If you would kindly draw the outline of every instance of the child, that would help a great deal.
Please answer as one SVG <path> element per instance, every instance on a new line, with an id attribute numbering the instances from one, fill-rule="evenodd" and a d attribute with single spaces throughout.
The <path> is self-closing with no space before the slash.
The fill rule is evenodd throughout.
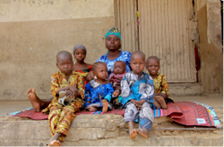
<path id="1" fill-rule="evenodd" d="M 91 80 L 93 79 L 93 75 L 91 71 L 92 69 L 92 65 L 87 63 L 85 63 L 84 59 L 85 61 L 87 50 L 86 52 L 86 47 L 82 45 L 76 45 L 73 49 L 73 55 L 76 61 L 76 63 L 74 65 L 74 71 L 79 72 L 84 74 L 80 74 L 82 75 L 86 78 L 87 82 L 86 83 Z"/>
<path id="2" fill-rule="evenodd" d="M 154 96 L 155 101 L 154 103 L 157 108 L 160 108 L 167 109 L 167 107 L 166 103 L 173 102 L 173 100 L 169 98 L 168 97 L 168 84 L 165 75 L 163 75 L 158 72 L 160 68 L 160 59 L 158 57 L 154 56 L 149 56 L 147 60 L 147 66 L 146 66 L 149 73 L 153 79 L 154 83 L 155 93 L 155 98 Z"/>
<path id="3" fill-rule="evenodd" d="M 111 101 L 112 95 L 114 91 L 111 83 L 109 83 L 107 79 L 108 77 L 107 67 L 105 63 L 101 62 L 98 62 L 93 65 L 93 71 L 95 76 L 96 76 L 94 80 L 92 80 L 86 85 L 85 90 L 85 105 L 84 103 L 85 108 L 89 111 L 96 111 L 99 109 L 103 110 L 101 111 L 103 112 L 107 112 L 109 107 L 109 109 L 111 109 L 111 105 L 110 107 L 109 103 Z"/>
<path id="4" fill-rule="evenodd" d="M 121 61 L 116 61 L 114 65 L 114 69 L 112 74 L 111 72 L 109 79 L 110 83 L 112 83 L 113 87 L 115 91 L 114 90 L 113 96 L 112 103 L 115 108 L 119 108 L 120 105 L 119 105 L 117 97 L 119 96 L 121 92 L 121 88 L 120 83 L 126 71 L 126 66 L 125 62 Z"/>
<path id="5" fill-rule="evenodd" d="M 56 145 L 60 145 L 64 138 L 67 134 L 71 124 L 75 116 L 75 112 L 77 112 L 81 107 L 83 103 L 84 93 L 84 89 L 83 78 L 74 72 L 73 71 L 73 61 L 72 56 L 69 52 L 65 51 L 61 51 L 57 54 L 56 59 L 56 64 L 59 70 L 60 71 L 56 73 L 51 76 L 51 91 L 53 98 L 51 102 L 48 107 L 49 111 L 49 115 L 48 117 L 51 134 L 53 136 L 50 140 L 50 141 L 49 145 L 52 146 Z M 65 98 L 68 97 L 73 100 L 66 102 L 65 104 L 66 100 L 61 101 L 60 97 L 62 92 L 67 97 L 63 97 Z"/>
<path id="6" fill-rule="evenodd" d="M 151 129 L 154 118 L 152 109 L 150 108 L 150 104 L 153 104 L 153 97 L 154 91 L 152 78 L 147 74 L 143 72 L 145 64 L 145 56 L 143 52 L 139 51 L 136 51 L 132 53 L 131 60 L 131 64 L 132 71 L 127 73 L 126 73 L 121 82 L 121 95 L 119 96 L 119 100 L 123 106 L 124 106 L 125 110 L 124 118 L 125 122 L 128 122 L 129 130 L 129 135 L 131 139 L 134 139 L 138 133 L 139 134 L 147 139 L 148 135 L 148 131 Z M 137 118 L 139 122 L 139 128 L 138 130 L 134 129 L 134 122 Z"/>
<path id="7" fill-rule="evenodd" d="M 93 79 L 93 75 L 92 72 L 90 72 L 92 68 L 92 65 L 90 64 L 85 63 L 85 60 L 84 62 L 86 55 L 86 50 L 85 46 L 81 45 L 76 45 L 73 49 L 73 54 L 76 61 L 76 63 L 74 65 L 74 70 L 76 73 L 77 71 L 79 75 L 82 76 L 85 84 L 92 79 Z M 32 88 L 28 90 L 27 94 L 28 98 L 32 105 L 35 111 L 38 112 L 42 111 L 43 112 L 47 111 L 48 110 L 43 108 L 46 108 L 52 100 L 48 100 L 50 99 L 43 100 L 38 97 L 34 88 Z"/>

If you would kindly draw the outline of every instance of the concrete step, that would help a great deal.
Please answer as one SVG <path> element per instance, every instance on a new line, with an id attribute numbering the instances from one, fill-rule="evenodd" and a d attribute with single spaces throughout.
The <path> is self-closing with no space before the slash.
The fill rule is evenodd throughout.
<path id="1" fill-rule="evenodd" d="M 171 97 L 174 96 L 194 96 L 201 95 L 203 91 L 202 86 L 198 83 L 169 83 L 169 92 Z"/>
<path id="2" fill-rule="evenodd" d="M 149 138 L 145 139 L 139 136 L 134 140 L 129 139 L 128 134 L 128 129 L 126 125 L 123 120 L 123 117 L 119 115 L 107 114 L 105 115 L 78 115 L 73 122 L 69 133 L 63 145 L 78 146 L 78 145 L 95 146 L 101 145 L 106 146 L 125 145 L 123 146 L 132 145 L 136 146 L 141 145 L 147 146 L 168 145 L 176 146 L 179 145 L 194 145 L 192 146 L 201 145 L 206 145 L 210 146 L 217 145 L 221 146 L 223 143 L 222 129 L 208 128 L 187 128 L 176 124 L 172 122 L 166 117 L 156 118 Z M 0 145 L 6 146 L 10 145 L 33 146 L 43 145 L 47 144 L 50 137 L 50 134 L 47 120 L 36 121 L 14 117 L 7 117 L 0 117 L 0 129 L 2 133 L 0 135 Z"/>

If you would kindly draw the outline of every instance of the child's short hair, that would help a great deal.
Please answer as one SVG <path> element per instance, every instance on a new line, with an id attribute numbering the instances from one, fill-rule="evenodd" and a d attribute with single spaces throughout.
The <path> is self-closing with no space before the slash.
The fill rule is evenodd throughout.
<path id="1" fill-rule="evenodd" d="M 92 70 L 95 71 L 96 71 L 97 67 L 100 65 L 106 65 L 106 63 L 102 62 L 95 62 L 93 65 Z"/>
<path id="2" fill-rule="evenodd" d="M 86 47 L 84 45 L 80 44 L 79 44 L 73 47 L 73 53 L 75 53 L 77 49 L 81 49 L 85 51 L 86 53 Z"/>
<path id="3" fill-rule="evenodd" d="M 117 61 L 113 64 L 115 65 L 115 63 L 121 63 L 125 65 L 127 64 L 123 61 Z"/>
<path id="4" fill-rule="evenodd" d="M 56 59 L 57 61 L 62 58 L 71 58 L 69 59 L 73 60 L 72 55 L 70 52 L 63 50 L 64 51 L 59 51 L 56 56 Z"/>
<path id="5" fill-rule="evenodd" d="M 141 51 L 134 51 L 131 56 L 131 60 L 133 60 L 134 57 L 139 56 L 143 58 L 144 61 L 145 59 L 145 54 Z"/>
<path id="6" fill-rule="evenodd" d="M 159 58 L 156 56 L 149 56 L 147 59 L 147 60 L 146 64 L 147 62 L 148 64 L 149 60 L 153 59 L 156 60 L 159 64 L 160 62 L 160 58 Z"/>

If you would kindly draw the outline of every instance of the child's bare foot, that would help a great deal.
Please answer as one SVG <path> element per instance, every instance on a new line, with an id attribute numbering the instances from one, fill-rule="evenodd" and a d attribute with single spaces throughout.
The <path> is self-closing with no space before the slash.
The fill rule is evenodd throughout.
<path id="1" fill-rule="evenodd" d="M 35 110 L 35 111 L 40 112 L 41 111 L 41 107 L 42 103 L 41 102 L 36 94 L 35 90 L 36 89 L 32 88 L 28 90 L 27 94 L 28 98 L 30 101 L 32 105 Z"/>
<path id="2" fill-rule="evenodd" d="M 103 113 L 108 111 L 108 108 L 109 104 L 106 100 L 102 100 L 103 106 L 102 111 Z"/>
<path id="3" fill-rule="evenodd" d="M 138 129 L 138 134 L 145 138 L 146 138 L 150 137 L 148 136 L 148 132 L 143 130 Z"/>
<path id="4" fill-rule="evenodd" d="M 96 108 L 91 106 L 92 107 L 88 107 L 87 110 L 91 112 L 95 112 L 97 109 Z"/>
<path id="5" fill-rule="evenodd" d="M 137 130 L 136 129 L 132 129 L 130 130 L 129 128 L 129 136 L 131 139 L 135 139 L 137 135 Z"/>
<path id="6" fill-rule="evenodd" d="M 61 142 L 58 140 L 54 140 L 52 141 L 47 145 L 50 146 L 61 146 Z"/>
<path id="7" fill-rule="evenodd" d="M 134 122 L 128 122 L 129 132 L 129 136 L 131 139 L 135 139 L 137 135 L 137 131 L 138 130 L 134 129 Z"/>
<path id="8" fill-rule="evenodd" d="M 58 140 L 61 135 L 60 133 L 56 133 L 55 135 L 51 137 L 50 142 L 48 145 L 49 146 L 60 146 L 61 144 L 62 143 Z"/>

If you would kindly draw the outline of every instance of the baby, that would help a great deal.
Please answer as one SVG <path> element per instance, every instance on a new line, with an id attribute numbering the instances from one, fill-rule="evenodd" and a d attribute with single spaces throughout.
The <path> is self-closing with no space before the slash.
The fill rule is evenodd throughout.
<path id="1" fill-rule="evenodd" d="M 144 72 L 145 62 L 145 54 L 140 51 L 136 51 L 132 53 L 132 54 L 130 63 L 132 71 L 125 74 L 121 82 L 121 93 L 119 97 L 119 100 L 125 109 L 124 119 L 126 123 L 127 122 L 128 122 L 129 130 L 129 135 L 131 139 L 134 139 L 137 135 L 138 134 L 146 138 L 148 137 L 148 133 L 149 131 L 152 127 L 152 123 L 154 119 L 153 110 L 152 112 L 151 105 L 152 105 L 154 101 L 153 99 L 154 91 L 152 78 L 146 73 Z M 134 123 L 137 119 L 139 123 L 139 128 L 136 130 L 134 127 Z"/>
<path id="2" fill-rule="evenodd" d="M 109 79 L 110 83 L 112 83 L 114 90 L 115 90 L 113 94 L 112 105 L 113 103 L 114 108 L 119 108 L 120 106 L 118 102 L 117 96 L 118 97 L 120 95 L 121 91 L 121 87 L 120 83 L 126 71 L 126 66 L 125 62 L 121 61 L 116 61 L 114 65 L 113 73 L 110 74 Z"/>

